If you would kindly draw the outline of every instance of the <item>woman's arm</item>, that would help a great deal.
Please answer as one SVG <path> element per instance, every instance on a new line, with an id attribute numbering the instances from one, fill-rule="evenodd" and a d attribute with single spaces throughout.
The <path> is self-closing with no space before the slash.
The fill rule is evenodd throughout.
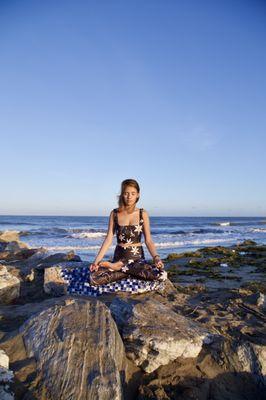
<path id="1" fill-rule="evenodd" d="M 150 228 L 149 216 L 146 210 L 143 210 L 143 220 L 144 222 L 143 227 L 143 231 L 145 239 L 145 243 L 154 261 L 156 261 L 156 264 L 161 263 L 163 267 L 163 264 L 159 257 L 155 246 L 153 241 L 151 237 Z M 157 256 L 156 258 L 155 260 L 155 256 Z"/>
<path id="2" fill-rule="evenodd" d="M 97 255 L 93 263 L 94 264 L 96 264 L 101 261 L 104 256 L 106 252 L 109 248 L 112 243 L 113 239 L 114 231 L 114 224 L 113 211 L 111 211 L 109 218 L 109 222 L 107 234 Z"/>

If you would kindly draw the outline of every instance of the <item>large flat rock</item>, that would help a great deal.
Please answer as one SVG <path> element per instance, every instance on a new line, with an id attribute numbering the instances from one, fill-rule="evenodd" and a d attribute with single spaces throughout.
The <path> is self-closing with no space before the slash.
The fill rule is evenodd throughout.
<path id="1" fill-rule="evenodd" d="M 154 299 L 145 298 L 140 301 L 131 299 L 124 300 L 116 298 L 110 306 L 112 314 L 117 323 L 126 348 L 127 357 L 146 372 L 151 372 L 175 359 L 179 357 L 189 358 L 197 357 L 202 348 L 204 341 L 211 341 L 211 335 L 205 330 L 189 319 L 176 313 L 168 306 Z"/>

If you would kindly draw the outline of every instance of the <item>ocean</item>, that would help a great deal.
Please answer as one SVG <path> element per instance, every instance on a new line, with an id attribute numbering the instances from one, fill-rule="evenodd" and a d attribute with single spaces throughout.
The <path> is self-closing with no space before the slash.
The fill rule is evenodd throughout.
<path id="1" fill-rule="evenodd" d="M 254 240 L 258 243 L 266 244 L 266 218 L 260 217 L 150 217 L 151 234 L 158 252 L 162 258 L 173 252 L 179 253 L 185 251 L 189 251 L 208 246 L 230 246 L 248 239 Z M 51 254 L 57 252 L 67 252 L 72 250 L 85 261 L 92 261 L 100 248 L 106 234 L 108 225 L 108 217 L 94 216 L 0 216 L 0 231 L 14 230 L 20 233 L 20 239 L 32 247 L 45 247 Z M 106 253 L 106 257 L 112 257 L 116 243 L 115 235 L 112 244 Z M 147 259 L 152 258 L 144 244 L 144 252 Z"/>

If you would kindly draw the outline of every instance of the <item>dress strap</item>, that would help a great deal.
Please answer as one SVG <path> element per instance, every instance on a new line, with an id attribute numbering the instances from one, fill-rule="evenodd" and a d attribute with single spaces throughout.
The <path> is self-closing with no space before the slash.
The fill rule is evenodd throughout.
<path id="1" fill-rule="evenodd" d="M 140 212 L 139 217 L 139 221 L 140 225 L 143 225 L 144 220 L 143 222 L 143 216 L 142 211 L 143 213 L 143 208 L 140 208 L 139 210 Z"/>

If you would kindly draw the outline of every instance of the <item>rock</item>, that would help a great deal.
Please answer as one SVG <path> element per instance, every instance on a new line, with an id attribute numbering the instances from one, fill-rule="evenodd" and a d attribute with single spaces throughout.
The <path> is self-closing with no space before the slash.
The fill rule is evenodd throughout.
<path id="1" fill-rule="evenodd" d="M 0 265 L 0 303 L 7 304 L 11 303 L 14 299 L 18 298 L 20 294 L 20 282 L 18 278 L 12 275 L 8 272 L 6 267 L 2 265 Z"/>
<path id="2" fill-rule="evenodd" d="M 256 246 L 257 244 L 255 241 L 251 240 L 244 240 L 244 241 L 240 243 L 239 242 L 237 246 L 245 247 L 246 246 Z"/>
<path id="3" fill-rule="evenodd" d="M 50 294 L 52 294 L 56 296 L 67 294 L 67 282 L 62 278 L 61 273 L 62 268 L 58 266 L 59 267 L 53 267 L 45 268 L 44 275 L 44 289 L 45 293 Z"/>
<path id="4" fill-rule="evenodd" d="M 0 242 L 6 242 L 6 243 L 10 242 L 19 241 L 19 233 L 16 231 L 6 231 L 0 234 Z"/>
<path id="5" fill-rule="evenodd" d="M 81 262 L 81 258 L 80 257 L 75 255 L 74 252 L 70 252 L 66 254 L 64 253 L 56 253 L 42 259 L 40 263 L 37 264 L 37 268 L 39 269 L 43 269 L 47 267 L 54 266 L 69 261 L 73 262 Z M 88 262 L 86 262 L 86 265 L 88 265 Z"/>
<path id="6" fill-rule="evenodd" d="M 145 380 L 139 389 L 138 400 L 172 400 L 176 399 L 185 400 L 190 400 L 194 399 L 203 400 L 209 399 L 214 400 L 236 399 L 265 400 L 265 387 L 260 379 L 262 372 L 256 358 L 252 352 L 243 348 L 239 349 L 240 342 L 232 344 L 231 341 L 219 335 L 214 335 L 214 339 L 211 345 L 204 346 L 203 350 L 196 359 L 188 359 L 180 358 L 167 365 L 163 366 L 150 375 L 146 375 Z"/>
<path id="7" fill-rule="evenodd" d="M 261 384 L 266 385 L 266 346 L 258 345 L 248 342 L 247 342 L 237 344 L 236 352 L 238 359 L 238 363 L 231 362 L 232 364 L 238 372 L 247 372 L 253 375 L 256 380 Z"/>
<path id="8" fill-rule="evenodd" d="M 63 268 L 71 269 L 88 266 L 88 262 L 74 262 L 70 261 L 68 262 L 61 262 L 51 267 L 45 268 L 44 273 L 44 284 L 43 286 L 45 293 L 57 296 L 63 295 L 67 293 L 68 282 L 61 276 L 61 272 Z"/>
<path id="9" fill-rule="evenodd" d="M 9 367 L 9 358 L 5 352 L 1 349 L 0 350 L 0 399 L 3 400 L 12 400 L 14 399 L 14 395 L 10 387 L 13 382 L 13 372 L 8 369 Z"/>
<path id="10" fill-rule="evenodd" d="M 13 381 L 13 376 L 14 378 L 13 372 L 5 368 L 1 367 L 0 368 L 0 399 L 3 400 L 14 400 L 14 395 L 10 387 L 12 385 Z"/>
<path id="11" fill-rule="evenodd" d="M 50 400 L 68 399 L 97 400 L 122 399 L 127 372 L 127 363 L 123 344 L 115 323 L 111 316 L 109 309 L 101 302 L 93 299 L 89 301 L 81 299 L 71 299 L 67 305 L 53 306 L 27 320 L 19 329 L 17 336 L 12 335 L 10 339 L 2 343 L 2 347 L 6 350 L 10 357 L 10 363 L 14 362 L 17 368 L 15 375 L 34 398 Z M 31 368 L 28 367 L 31 361 Z M 20 359 L 20 363 L 15 362 Z M 24 365 L 28 365 L 27 370 Z"/>
<path id="12" fill-rule="evenodd" d="M 46 248 L 42 247 L 36 249 L 37 251 L 27 259 L 27 262 L 30 263 L 40 262 L 43 259 L 48 256 L 48 250 Z"/>
<path id="13" fill-rule="evenodd" d="M 25 249 L 29 249 L 27 245 L 25 243 L 18 241 L 11 241 L 13 242 L 9 242 L 5 248 L 5 251 L 7 251 L 15 253 L 20 251 L 21 250 Z"/>
<path id="14" fill-rule="evenodd" d="M 266 386 L 266 346 L 256 344 L 252 344 L 252 347 L 257 360 L 257 364 L 256 362 L 257 367 L 255 370 L 255 371 L 258 376 L 258 380 L 263 382 L 264 386 Z"/>
<path id="15" fill-rule="evenodd" d="M 71 261 L 81 262 L 83 260 L 81 260 L 80 256 L 77 255 L 73 252 L 75 251 L 70 251 L 66 254 L 65 258 L 66 260 Z"/>
<path id="16" fill-rule="evenodd" d="M 1 320 L 0 329 L 0 339 L 5 336 L 8 332 L 11 332 L 19 328 L 24 322 L 35 314 L 38 314 L 43 311 L 53 306 L 58 305 L 64 306 L 73 299 L 68 296 L 60 296 L 62 297 L 48 298 L 42 301 L 29 302 L 25 304 L 5 305 L 0 306 L 0 322 Z"/>
<path id="17" fill-rule="evenodd" d="M 135 364 L 140 367 L 146 372 L 151 372 L 157 369 L 160 365 L 165 365 L 179 357 L 197 357 L 202 348 L 204 341 L 209 339 L 211 335 L 195 323 L 187 318 L 174 312 L 170 307 L 155 300 L 147 298 L 140 302 L 132 299 L 123 300 L 116 298 L 109 307 L 114 318 L 117 323 L 125 345 L 128 358 L 134 361 Z"/>
<path id="18" fill-rule="evenodd" d="M 16 250 L 18 244 L 16 243 L 10 250 L 6 251 L 0 253 L 0 259 L 8 262 L 12 261 L 13 262 L 17 260 L 25 260 L 33 256 L 38 250 L 39 249 L 28 249 Z"/>
<path id="19" fill-rule="evenodd" d="M 169 261 L 181 258 L 182 256 L 183 258 L 183 254 L 177 253 L 169 253 L 167 257 L 166 258 L 167 261 Z"/>
<path id="20" fill-rule="evenodd" d="M 9 358 L 5 352 L 1 349 L 0 350 L 0 367 L 8 369 L 9 367 Z"/>
<path id="21" fill-rule="evenodd" d="M 5 249 L 7 245 L 7 243 L 5 242 L 1 242 L 0 240 L 0 254 L 2 251 L 3 253 Z"/>
<path id="22" fill-rule="evenodd" d="M 266 308 L 266 301 L 265 296 L 264 294 L 260 292 L 257 292 L 250 295 L 245 298 L 245 301 L 249 303 L 257 306 L 263 310 L 265 310 Z"/>

